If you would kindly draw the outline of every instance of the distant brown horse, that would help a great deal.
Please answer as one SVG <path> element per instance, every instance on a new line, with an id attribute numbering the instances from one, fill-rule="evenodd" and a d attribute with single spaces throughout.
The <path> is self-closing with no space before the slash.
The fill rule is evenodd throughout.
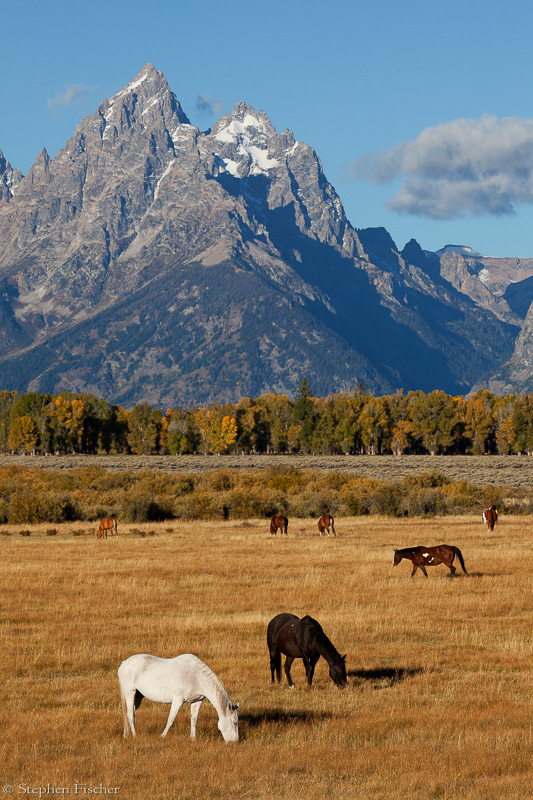
<path id="1" fill-rule="evenodd" d="M 97 533 L 97 538 L 107 538 L 107 533 L 109 530 L 112 536 L 114 530 L 114 535 L 118 537 L 117 522 L 115 518 L 109 517 L 111 518 L 103 518 L 100 523 Z"/>
<path id="2" fill-rule="evenodd" d="M 327 532 L 328 537 L 330 534 L 330 526 L 332 532 L 335 537 L 336 535 L 334 524 L 334 519 L 332 515 L 326 514 L 322 515 L 318 521 L 318 525 L 319 535 L 321 536 Z"/>
<path id="3" fill-rule="evenodd" d="M 487 525 L 488 531 L 493 531 L 496 523 L 498 520 L 498 514 L 495 506 L 493 505 L 489 508 L 484 510 L 482 514 L 484 524 Z"/>
<path id="4" fill-rule="evenodd" d="M 454 576 L 456 568 L 452 565 L 456 555 L 458 556 L 463 572 L 467 574 L 462 554 L 458 547 L 444 544 L 439 546 L 433 547 L 418 546 L 399 550 L 395 549 L 393 564 L 395 566 L 404 558 L 409 560 L 413 563 L 412 578 L 419 567 L 427 579 L 426 566 L 434 566 L 444 563 L 450 570 L 450 577 Z"/>
<path id="5" fill-rule="evenodd" d="M 279 529 L 281 534 L 287 535 L 288 521 L 287 517 L 282 515 L 277 516 L 273 515 L 270 521 L 270 534 L 277 534 L 277 530 Z"/>

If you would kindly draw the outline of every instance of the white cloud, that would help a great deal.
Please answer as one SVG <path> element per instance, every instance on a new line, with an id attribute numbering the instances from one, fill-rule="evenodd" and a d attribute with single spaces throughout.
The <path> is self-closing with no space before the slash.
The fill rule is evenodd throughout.
<path id="1" fill-rule="evenodd" d="M 415 140 L 399 144 L 387 151 L 364 156 L 349 166 L 350 178 L 382 184 L 400 178 L 403 182 L 400 190 L 387 204 L 393 211 L 441 219 L 448 219 L 469 214 L 477 216 L 486 215 L 513 214 L 517 203 L 533 203 L 533 118 L 501 118 L 485 114 L 481 119 L 459 119 L 424 129 Z"/>
<path id="2" fill-rule="evenodd" d="M 66 88 L 63 93 L 47 100 L 47 106 L 51 111 L 55 111 L 60 108 L 69 108 L 75 105 L 81 105 L 85 103 L 90 93 L 99 87 L 92 87 L 82 84 L 72 84 Z"/>

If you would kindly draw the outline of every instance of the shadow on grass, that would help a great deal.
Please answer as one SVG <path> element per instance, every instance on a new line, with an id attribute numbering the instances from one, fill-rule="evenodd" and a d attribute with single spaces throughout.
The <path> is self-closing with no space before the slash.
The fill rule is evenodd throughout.
<path id="1" fill-rule="evenodd" d="M 484 578 L 482 577 L 490 578 L 501 577 L 507 573 L 497 573 L 469 572 L 467 577 L 474 578 Z"/>
<path id="2" fill-rule="evenodd" d="M 306 725 L 312 722 L 333 718 L 333 714 L 329 712 L 316 712 L 307 710 L 301 711 L 298 710 L 288 711 L 280 709 L 268 709 L 255 712 L 251 711 L 244 711 L 239 714 L 239 722 L 244 724 L 249 729 L 257 728 L 266 724 L 274 724 L 279 723 L 295 725 L 295 724 Z"/>
<path id="3" fill-rule="evenodd" d="M 368 682 L 372 684 L 374 689 L 388 688 L 400 682 L 421 674 L 425 671 L 423 667 L 392 668 L 382 667 L 384 668 L 371 669 L 351 670 L 347 671 L 348 677 L 356 678 L 356 683 Z"/>

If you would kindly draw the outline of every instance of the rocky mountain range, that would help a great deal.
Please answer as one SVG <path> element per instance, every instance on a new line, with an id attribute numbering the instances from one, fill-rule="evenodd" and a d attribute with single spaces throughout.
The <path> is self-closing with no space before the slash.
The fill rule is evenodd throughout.
<path id="1" fill-rule="evenodd" d="M 129 407 L 141 400 L 163 408 L 210 403 L 271 392 L 293 394 L 305 376 L 317 396 L 352 389 L 362 382 L 375 393 L 437 388 L 462 395 L 478 384 L 510 392 L 529 388 L 533 350 L 533 260 L 489 259 L 465 247 L 447 246 L 437 253 L 424 252 L 413 239 L 400 252 L 385 229 L 356 229 L 349 223 L 338 195 L 325 176 L 317 153 L 286 130 L 278 135 L 266 114 L 240 102 L 207 132 L 192 126 L 162 73 L 148 63 L 129 84 L 78 125 L 71 139 L 53 159 L 43 149 L 25 177 L 0 154 L 0 388 L 45 392 L 88 391 Z"/>

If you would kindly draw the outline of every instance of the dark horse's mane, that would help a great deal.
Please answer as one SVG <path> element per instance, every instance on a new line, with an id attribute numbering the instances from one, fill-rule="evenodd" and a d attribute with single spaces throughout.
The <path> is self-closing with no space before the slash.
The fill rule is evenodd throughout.
<path id="1" fill-rule="evenodd" d="M 335 662 L 343 659 L 331 641 L 324 632 L 320 624 L 313 618 L 308 615 L 306 615 L 297 622 L 297 627 L 301 636 L 307 636 L 311 638 L 317 650 L 325 659 L 328 663 Z"/>

